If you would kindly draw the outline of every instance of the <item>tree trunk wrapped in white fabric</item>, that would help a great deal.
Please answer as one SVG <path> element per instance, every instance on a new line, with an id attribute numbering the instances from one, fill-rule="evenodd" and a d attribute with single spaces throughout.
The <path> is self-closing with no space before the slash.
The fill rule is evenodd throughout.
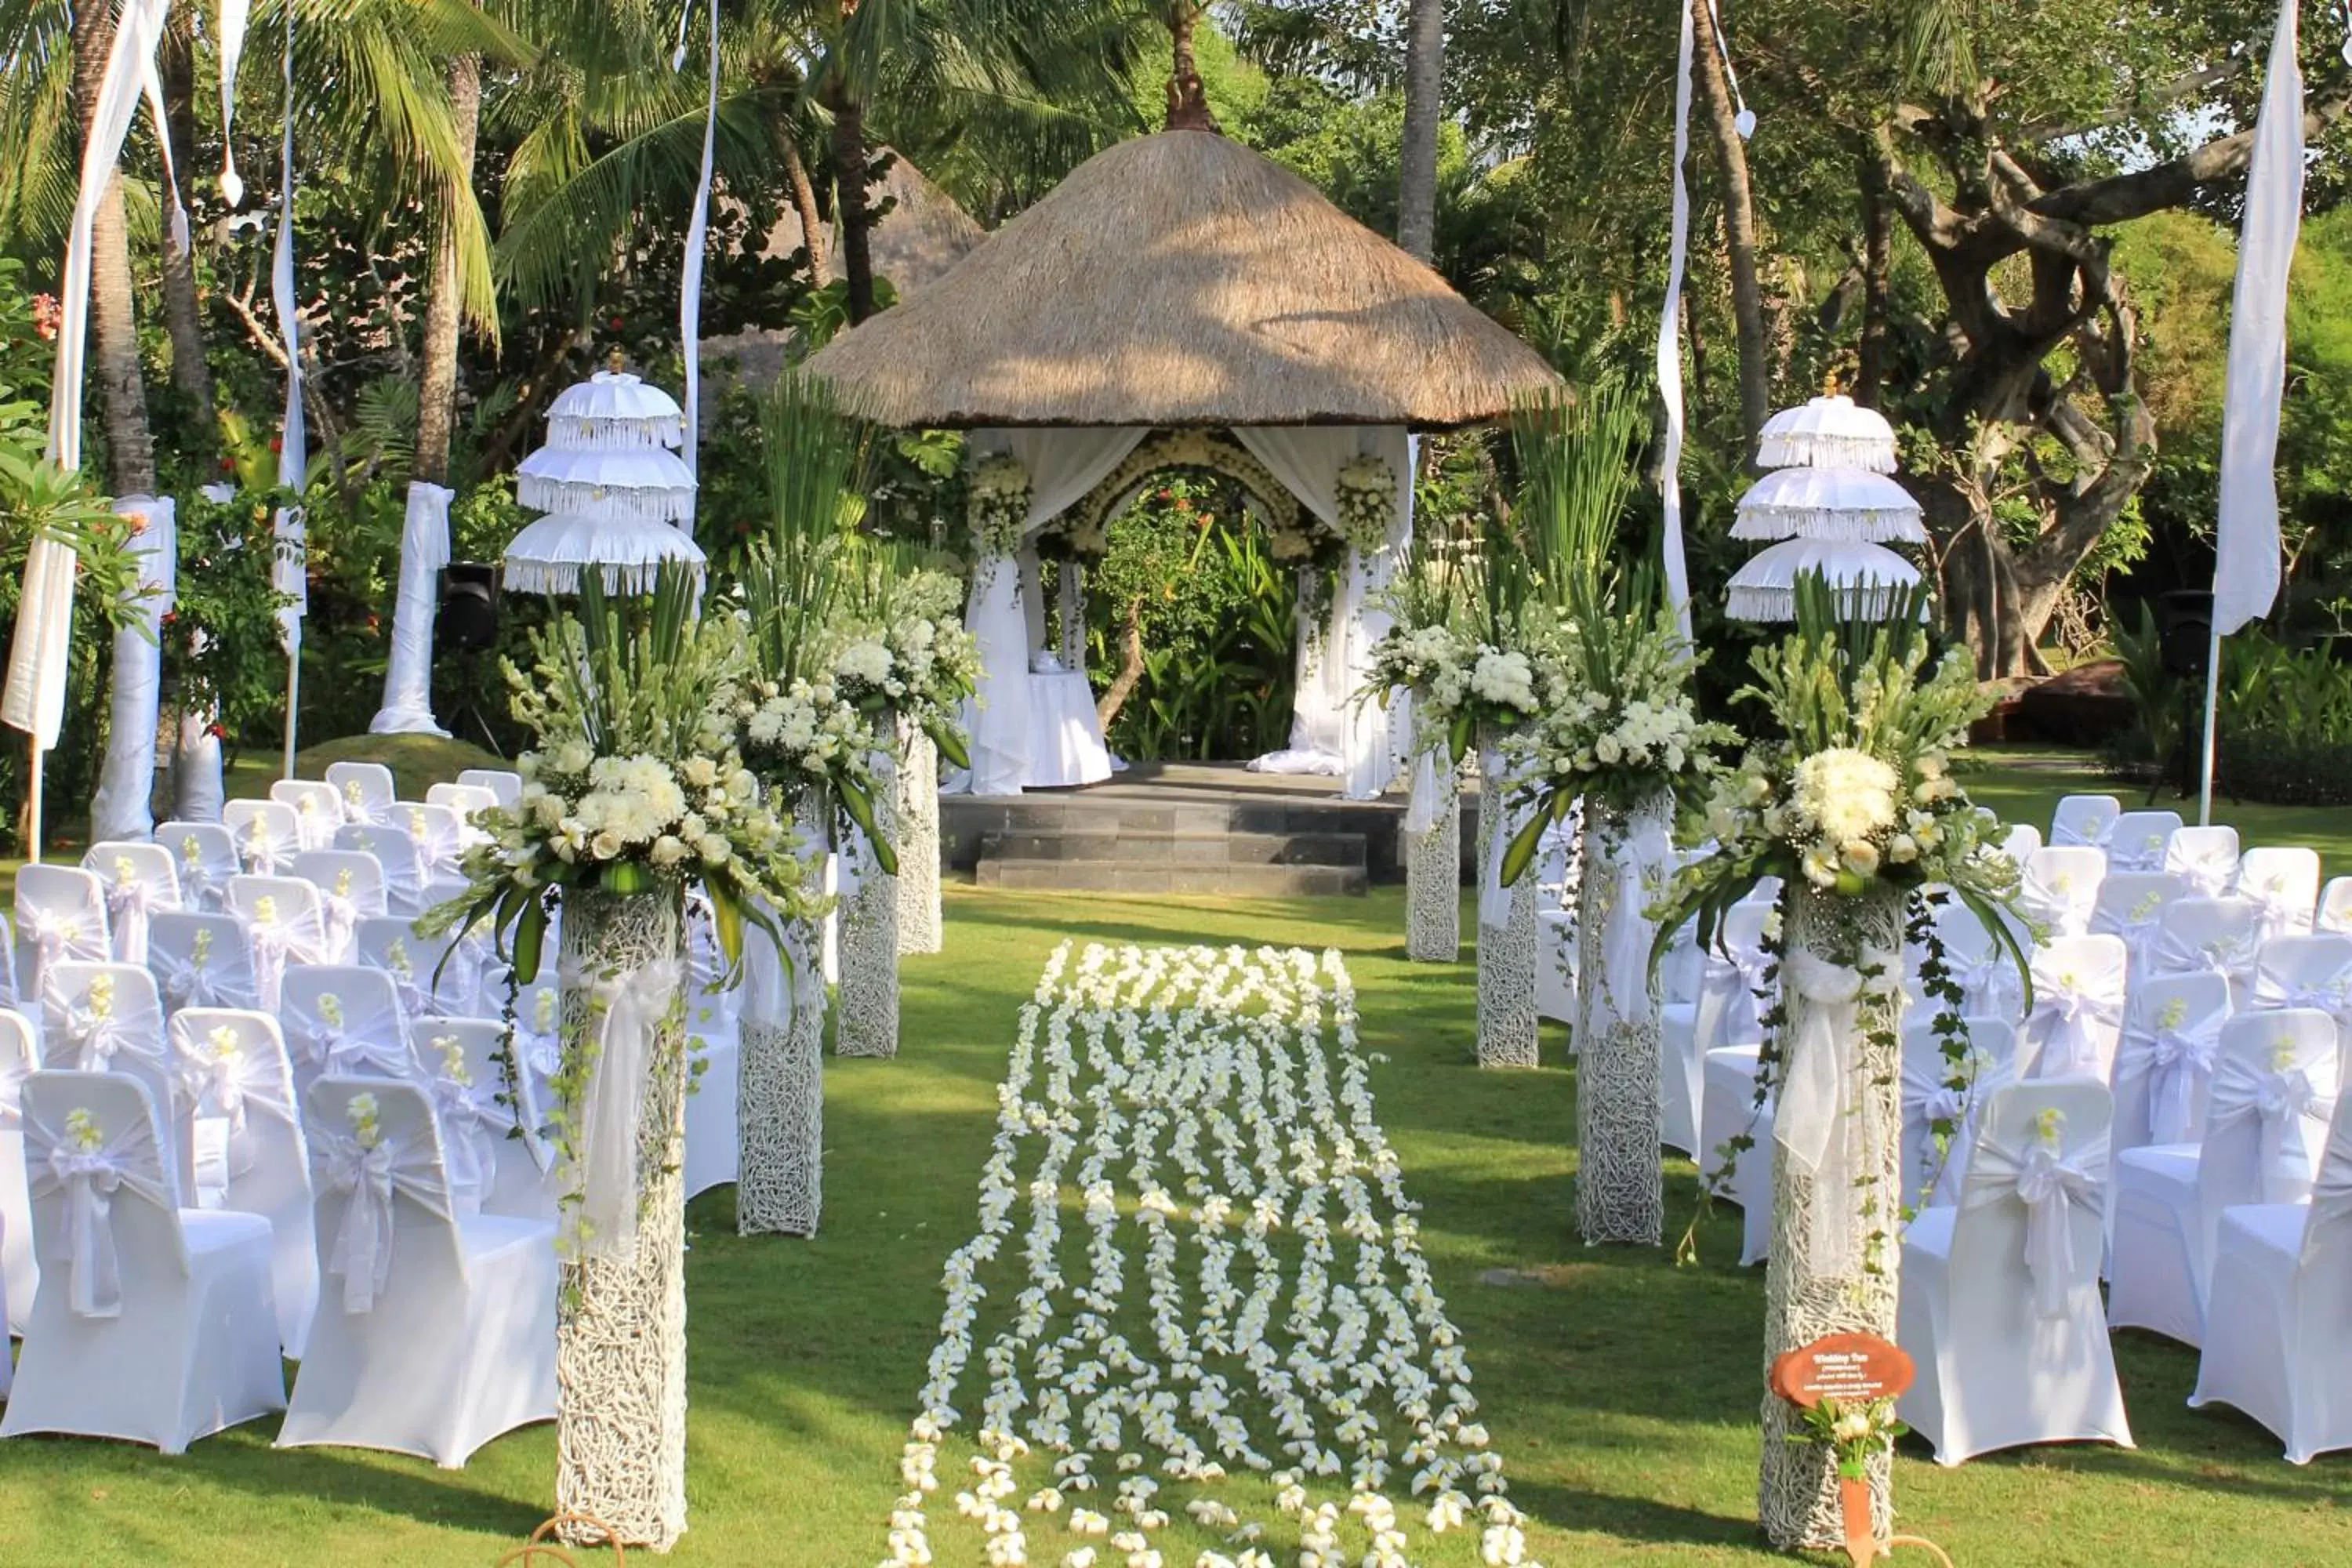
<path id="1" fill-rule="evenodd" d="M 908 727 L 904 761 L 899 770 L 896 816 L 898 831 L 893 842 L 898 857 L 898 949 L 900 953 L 935 954 L 943 949 L 938 748 L 931 737 L 918 727 Z M 1066 569 L 1066 582 L 1074 575 Z"/>
<path id="2" fill-rule="evenodd" d="M 1479 928 L 1476 944 L 1478 994 L 1476 1060 L 1481 1067 L 1535 1068 L 1538 1062 L 1536 963 L 1538 956 L 1538 891 L 1535 879 L 1523 878 L 1513 887 L 1502 882 L 1504 854 L 1525 816 L 1525 807 L 1515 808 L 1509 799 L 1514 781 L 1502 752 L 1503 732 L 1490 725 L 1480 735 L 1481 789 L 1478 835 Z"/>
<path id="3" fill-rule="evenodd" d="M 1414 762 L 1411 800 L 1401 831 L 1404 841 L 1407 880 L 1407 958 L 1417 963 L 1457 963 L 1460 955 L 1460 782 L 1458 770 L 1450 767 L 1444 747 L 1424 751 Z"/>
<path id="4" fill-rule="evenodd" d="M 450 563 L 451 551 L 448 512 L 454 492 L 442 486 L 416 479 L 408 487 L 392 640 L 382 704 L 370 723 L 370 732 L 428 734 L 446 738 L 449 732 L 436 722 L 432 705 L 433 648 L 440 571 Z"/>
<path id="5" fill-rule="evenodd" d="M 115 502 L 117 510 L 135 520 L 131 550 L 139 562 L 135 593 L 141 595 L 114 636 L 108 742 L 90 810 L 92 840 L 132 840 L 147 838 L 155 824 L 152 810 L 161 694 L 161 622 L 172 605 L 176 574 L 177 538 L 173 500 L 128 496 Z"/>
<path id="6" fill-rule="evenodd" d="M 558 1309 L 558 1505 L 603 1522 L 624 1542 L 666 1552 L 685 1530 L 686 1319 L 682 1172 L 688 1049 L 680 991 L 686 959 L 682 914 L 674 890 L 621 895 L 575 889 L 565 896 L 561 931 L 562 1027 L 567 1045 L 565 1071 L 578 1098 L 567 1173 L 578 1200 Z M 594 1531 L 573 1525 L 572 1539 L 593 1542 Z"/>
<path id="7" fill-rule="evenodd" d="M 1659 992 L 1650 960 L 1657 928 L 1647 913 L 1673 874 L 1672 796 L 1663 789 L 1630 812 L 1594 799 L 1585 805 L 1580 902 L 1577 1024 L 1579 1135 L 1578 1222 L 1587 1246 L 1613 1241 L 1654 1246 L 1662 1239 L 1664 1215 L 1659 1085 L 1662 1048 Z"/>
<path id="8" fill-rule="evenodd" d="M 898 879 L 883 871 L 872 841 L 861 831 L 852 829 L 842 849 L 845 889 L 841 900 L 840 960 L 835 1052 L 845 1057 L 888 1058 L 897 1056 L 898 1042 Z M 896 760 L 887 746 L 872 754 L 874 832 L 895 847 L 898 842 Z"/>
<path id="9" fill-rule="evenodd" d="M 1863 1332 L 1893 1342 L 1896 1330 L 1901 1127 L 1899 1044 L 1907 994 L 1901 983 L 1906 897 L 1901 888 L 1876 882 L 1853 896 L 1826 893 L 1799 881 L 1784 894 L 1783 1020 L 1779 1036 L 1778 1101 L 1774 1120 L 1773 1228 L 1767 1284 L 1765 1370 L 1781 1354 L 1833 1333 Z M 1777 1548 L 1834 1550 L 1845 1544 L 1836 1456 L 1822 1444 L 1789 1440 L 1801 1426 L 1798 1410 L 1775 1392 L 1764 1395 L 1759 1510 L 1766 1534 Z M 1881 1542 L 1892 1532 L 1891 1451 L 1879 1446 L 1867 1461 L 1873 1530 Z"/>

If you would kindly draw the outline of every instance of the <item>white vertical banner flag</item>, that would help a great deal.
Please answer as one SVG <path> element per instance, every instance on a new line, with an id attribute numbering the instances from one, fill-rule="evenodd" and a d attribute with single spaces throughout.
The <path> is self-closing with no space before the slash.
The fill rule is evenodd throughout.
<path id="1" fill-rule="evenodd" d="M 2304 93 L 2298 61 L 2297 0 L 2284 0 L 2271 53 L 2251 163 L 2233 300 L 2219 480 L 2213 630 L 2225 636 L 2270 613 L 2281 584 L 2281 547 L 2275 468 L 2285 369 L 2286 308 L 2291 264 L 2297 241 L 2305 174 Z"/>
<path id="2" fill-rule="evenodd" d="M 698 476 L 699 310 L 714 173 L 716 117 L 719 95 L 720 73 L 718 0 L 708 0 L 709 53 L 706 117 L 698 184 L 685 246 L 680 309 L 681 344 L 684 360 L 684 436 L 682 459 L 689 471 Z M 685 29 L 693 4 L 689 0 L 686 14 L 682 14 L 678 45 L 673 59 L 673 69 L 683 68 Z"/>
<path id="3" fill-rule="evenodd" d="M 285 112 L 281 155 L 282 184 L 272 268 L 272 300 L 287 357 L 287 386 L 281 426 L 277 480 L 281 489 L 300 491 L 308 468 L 300 337 L 294 270 L 293 234 L 295 187 L 293 115 L 293 16 L 290 8 L 287 16 L 283 58 Z M 282 774 L 293 778 L 299 724 L 300 625 L 307 611 L 307 535 L 303 512 L 299 506 L 279 507 L 274 517 L 273 586 L 292 601 L 278 612 L 279 635 L 289 660 Z"/>
<path id="4" fill-rule="evenodd" d="M 1667 416 L 1661 467 L 1664 510 L 1663 541 L 1664 570 L 1668 597 L 1686 642 L 1692 635 L 1679 479 L 1685 424 L 1680 341 L 1681 301 L 1687 264 L 1690 199 L 1685 171 L 1688 150 L 1696 38 L 1695 18 L 1690 0 L 1675 0 L 1680 13 L 1673 168 L 1672 221 L 1668 278 L 1657 345 L 1657 377 Z"/>
<path id="5" fill-rule="evenodd" d="M 219 184 L 225 198 L 233 207 L 242 203 L 244 185 L 234 162 L 233 123 L 236 87 L 250 13 L 250 0 L 218 0 L 215 42 L 219 58 L 220 92 L 224 163 Z"/>

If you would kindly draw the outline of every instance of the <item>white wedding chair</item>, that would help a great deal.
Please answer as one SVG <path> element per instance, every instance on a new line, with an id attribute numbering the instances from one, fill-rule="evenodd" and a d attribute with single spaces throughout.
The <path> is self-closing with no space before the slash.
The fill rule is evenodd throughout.
<path id="1" fill-rule="evenodd" d="M 2260 945 L 2261 908 L 2250 900 L 2229 898 L 2189 897 L 2168 905 L 2160 916 L 2148 967 L 2150 973 L 2176 973 L 2206 971 L 2221 973 L 2230 981 L 2234 1006 L 2242 1006 L 2249 1001 Z"/>
<path id="2" fill-rule="evenodd" d="M 42 1268 L 12 1394 L 0 1422 L 0 1437 L 41 1432 L 114 1437 L 180 1454 L 197 1438 L 286 1407 L 266 1221 L 253 1215 L 183 1209 L 174 1204 L 159 1141 L 155 1104 L 143 1083 L 120 1074 L 42 1071 L 23 1084 L 24 1134 Z"/>
<path id="3" fill-rule="evenodd" d="M 310 883 L 320 890 L 329 963 L 352 963 L 358 924 L 363 920 L 385 916 L 390 911 L 383 866 L 373 855 L 355 850 L 323 849 L 305 851 L 295 858 L 292 868 L 294 877 Z"/>
<path id="4" fill-rule="evenodd" d="M 255 977 L 255 994 L 260 1011 L 276 1012 L 285 977 L 291 968 L 327 962 L 328 949 L 322 901 L 316 886 L 295 878 L 241 875 L 231 879 L 227 892 L 228 908 L 245 928 Z"/>
<path id="5" fill-rule="evenodd" d="M 2105 843 L 2109 875 L 2161 873 L 2171 837 L 2184 826 L 2179 813 L 2167 810 L 2126 811 L 2117 816 Z"/>
<path id="6" fill-rule="evenodd" d="M 2111 1149 L 2116 1156 L 2147 1145 L 2195 1144 L 2202 1141 L 2208 1100 L 2222 1031 L 2233 1012 L 2230 988 L 2223 975 L 2206 972 L 2147 977 L 2133 983 L 2112 1079 L 2116 1104 Z"/>
<path id="7" fill-rule="evenodd" d="M 321 1076 L 388 1079 L 423 1084 L 427 1077 L 410 1047 L 406 1019 L 400 1006 L 393 977 L 383 971 L 352 965 L 310 964 L 289 971 L 278 1019 L 287 1045 L 298 1095 Z"/>
<path id="8" fill-rule="evenodd" d="M 331 847 L 335 831 L 345 821 L 340 794 L 331 784 L 310 780 L 278 780 L 270 785 L 269 798 L 295 810 L 300 849 L 316 850 Z"/>
<path id="9" fill-rule="evenodd" d="M 337 791 L 344 821 L 348 824 L 366 826 L 388 826 L 391 822 L 390 811 L 398 793 L 395 779 L 388 766 L 377 763 L 339 762 L 326 767 L 324 780 Z"/>
<path id="10" fill-rule="evenodd" d="M 158 913 L 182 908 L 182 898 L 172 852 L 158 845 L 142 841 L 104 841 L 92 845 L 83 857 L 82 867 L 100 879 L 105 891 L 112 944 L 112 956 L 121 962 L 144 964 L 152 920 Z"/>
<path id="11" fill-rule="evenodd" d="M 396 802 L 393 809 L 394 825 L 405 830 L 417 848 L 419 867 L 425 884 L 463 880 L 461 859 L 467 842 L 463 820 L 455 807 L 429 803 Z"/>
<path id="12" fill-rule="evenodd" d="M 5 913 L 0 913 L 0 1006 L 17 1006 L 23 1003 L 17 985 L 16 963 L 16 938 Z"/>
<path id="13" fill-rule="evenodd" d="M 2311 933 L 2321 881 L 2321 866 L 2316 851 L 2305 847 L 2259 847 L 2246 851 L 2242 858 L 2234 889 L 2237 896 L 2256 901 L 2263 909 L 2262 930 L 2264 940 Z"/>
<path id="14" fill-rule="evenodd" d="M 113 950 L 104 888 L 93 873 L 76 868 L 37 863 L 23 866 L 17 873 L 14 896 L 16 997 L 28 1007 L 38 1008 L 48 967 L 60 961 L 99 962 L 111 959 Z"/>
<path id="15" fill-rule="evenodd" d="M 707 897 L 698 892 L 689 898 L 687 926 L 689 965 L 687 988 L 688 1026 L 692 1047 L 700 1060 L 696 1089 L 687 1101 L 684 1156 L 684 1191 L 688 1197 L 739 1179 L 740 1141 L 738 1127 L 738 1079 L 740 1072 L 740 988 L 725 985 L 725 968 Z"/>
<path id="16" fill-rule="evenodd" d="M 2352 1097 L 2340 1097 L 2310 1199 L 2303 1204 L 2242 1205 L 2225 1209 L 2218 1234 L 2200 1374 L 2189 1405 L 2230 1404 L 2262 1424 L 2284 1440 L 2288 1462 L 2303 1465 L 2320 1453 L 2352 1447 L 2352 1344 L 2344 1329 L 2352 1320 Z"/>
<path id="17" fill-rule="evenodd" d="M 247 874 L 276 877 L 289 874 L 294 855 L 303 847 L 299 819 L 293 807 L 273 800 L 236 800 L 225 803 L 222 818 L 236 847 L 242 868 Z"/>
<path id="18" fill-rule="evenodd" d="M 1918 1206 L 1955 1204 L 1979 1129 L 1981 1109 L 1993 1091 L 2013 1079 L 2017 1031 L 2009 1024 L 1994 1017 L 1962 1018 L 1966 1057 L 1957 1063 L 1948 1055 L 1934 1019 L 1915 1012 L 1903 1035 L 1900 1090 L 1904 1202 Z M 1935 1139 L 1938 1121 L 1950 1124 L 1947 1144 L 1939 1149 Z"/>
<path id="19" fill-rule="evenodd" d="M 515 1119 L 497 1103 L 501 1086 L 495 1058 L 488 1060 L 488 1077 L 478 1079 L 468 1057 L 467 1042 L 452 1019 L 427 1017 L 409 1020 L 409 1053 L 417 1064 L 418 1082 L 425 1090 L 438 1127 L 451 1199 L 459 1216 L 481 1211 L 496 1178 L 498 1144 Z"/>
<path id="20" fill-rule="evenodd" d="M 424 1017 L 412 1024 L 412 1042 L 420 1059 L 439 1066 L 435 1097 L 446 1150 L 452 1142 L 467 1142 L 475 1156 L 478 1179 L 478 1207 L 485 1212 L 553 1222 L 559 1218 L 560 1190 L 552 1174 L 552 1152 L 538 1134 L 542 1121 L 536 1089 L 516 1060 L 509 1060 L 509 1031 L 500 1021 L 477 1018 Z"/>
<path id="21" fill-rule="evenodd" d="M 2087 844 L 2047 847 L 2032 854 L 2022 865 L 2017 908 L 2042 928 L 2050 939 L 2085 935 L 2106 869 L 2105 851 Z"/>
<path id="22" fill-rule="evenodd" d="M 2352 933 L 2352 877 L 2339 877 L 2331 879 L 2325 885 L 2319 900 L 2315 927 L 2317 931 Z"/>
<path id="23" fill-rule="evenodd" d="M 2031 971 L 2032 1001 L 2020 1040 L 2017 1075 L 2021 1080 L 2081 1078 L 2105 1084 L 2111 1078 L 2125 1016 L 2128 980 L 2128 955 L 2121 937 L 2084 935 L 2055 939 L 2033 952 Z"/>
<path id="24" fill-rule="evenodd" d="M 1704 1182 L 1716 1193 L 1741 1205 L 1743 1212 L 1743 1266 L 1763 1261 L 1769 1248 L 1772 1107 L 1769 1097 L 1759 1110 L 1756 1092 L 1764 1033 L 1762 1018 L 1772 1004 L 1766 975 L 1773 962 L 1765 949 L 1767 925 L 1777 917 L 1774 905 L 1759 900 L 1744 900 L 1727 909 L 1717 930 L 1714 946 L 1706 952 L 1697 1021 L 1703 1047 L 1699 1151 L 1696 1152 Z M 1727 1165 L 1721 1154 L 1727 1144 L 1745 1133 L 1754 1141 Z"/>
<path id="25" fill-rule="evenodd" d="M 2151 972 L 2154 963 L 2157 932 L 2166 908 L 2188 896 L 2185 883 L 2174 874 L 2160 872 L 2112 872 L 2101 883 L 2089 924 L 2091 934 L 2113 934 L 2125 940 L 2135 975 Z"/>
<path id="26" fill-rule="evenodd" d="M 1903 1237 L 1897 1341 L 1915 1363 L 1916 1381 L 1897 1402 L 1897 1415 L 1933 1445 L 1937 1464 L 1949 1468 L 1988 1451 L 2046 1442 L 2103 1441 L 2133 1447 L 2098 1289 L 2109 1123 L 2107 1089 L 2098 1083 L 2065 1081 L 2011 1084 L 1990 1096 L 1957 1206 L 1922 1210 Z"/>
<path id="27" fill-rule="evenodd" d="M 466 843 L 478 842 L 487 836 L 475 821 L 478 815 L 498 808 L 500 803 L 497 793 L 487 786 L 459 783 L 440 783 L 428 786 L 425 797 L 426 804 L 447 806 L 457 813 Z"/>
<path id="28" fill-rule="evenodd" d="M 533 1128 L 544 1128 L 547 1114 L 554 1100 L 553 1082 L 561 1068 L 561 995 L 557 984 L 543 973 L 542 977 L 519 989 L 514 1006 L 512 1044 L 516 1061 L 530 1091 L 527 1109 L 538 1118 Z"/>
<path id="29" fill-rule="evenodd" d="M 161 1000 L 152 975 L 142 967 L 109 962 L 89 963 L 68 960 L 50 966 L 42 994 L 41 1065 L 47 1069 L 128 1075 L 140 1082 L 162 1117 L 159 1131 L 165 1169 L 175 1199 L 193 1199 L 181 1183 L 186 1130 L 171 1116 L 173 1078 Z"/>
<path id="30" fill-rule="evenodd" d="M 516 771 L 501 769 L 468 769 L 459 772 L 457 784 L 488 790 L 499 806 L 511 809 L 520 804 L 522 786 L 521 775 Z M 428 791 L 428 799 L 433 798 Z"/>
<path id="31" fill-rule="evenodd" d="M 37 1037 L 28 1018 L 14 1009 L 0 1009 L 0 1334 L 20 1334 L 29 1319 L 38 1276 L 22 1132 L 21 1089 L 24 1080 L 40 1067 Z M 0 1342 L 0 1366 L 7 1362 L 5 1342 Z"/>
<path id="32" fill-rule="evenodd" d="M 2109 1313 L 2115 1325 L 2145 1328 L 2189 1344 L 2200 1344 L 2216 1233 L 2224 1209 L 2245 1203 L 2299 1203 L 2308 1197 L 2340 1083 L 2335 1022 L 2324 1013 L 2292 1009 L 2234 1016 L 2223 1027 L 2201 1145 L 2144 1146 L 2116 1158 Z"/>
<path id="33" fill-rule="evenodd" d="M 2181 876 L 2194 896 L 2217 899 L 2230 893 L 2235 885 L 2241 856 L 2238 834 L 2233 827 L 2222 826 L 2185 826 L 2175 833 L 2168 841 L 2163 869 Z"/>
<path id="34" fill-rule="evenodd" d="M 2055 806 L 2047 844 L 2053 847 L 2104 847 L 2122 809 L 2120 801 L 2111 795 L 2066 795 Z"/>
<path id="35" fill-rule="evenodd" d="M 309 1161 L 299 1121 L 288 1050 L 274 1018 L 248 1009 L 190 1007 L 174 1014 L 168 1026 L 175 1079 L 176 1115 L 193 1127 L 205 1155 L 192 1162 L 193 1190 L 203 1208 L 258 1215 L 270 1226 L 272 1278 L 279 1342 L 288 1358 L 300 1361 L 319 1293 Z"/>
<path id="36" fill-rule="evenodd" d="M 225 909 L 226 881 L 242 870 L 234 837 L 222 823 L 175 821 L 164 822 L 154 830 L 153 842 L 173 855 L 183 910 L 211 913 Z"/>
<path id="37" fill-rule="evenodd" d="M 1962 991 L 1961 1011 L 1964 1016 L 1995 1018 L 2015 1024 L 2022 1021 L 2024 982 L 2014 956 L 1972 911 L 1953 899 L 1936 910 L 1931 926 L 1943 947 L 1950 980 Z M 2014 930 L 2020 946 L 2032 951 L 2031 933 Z M 1914 1005 L 1926 1006 L 1927 1000 L 1914 984 Z"/>
<path id="38" fill-rule="evenodd" d="M 1675 931 L 1660 965 L 1662 1054 L 1660 1080 L 1662 1143 L 1696 1158 L 1705 1153 L 1699 1133 L 1705 1058 L 1699 1045 L 1699 1000 L 1705 963 L 1697 947 L 1696 921 L 1685 921 Z"/>
<path id="39" fill-rule="evenodd" d="M 383 824 L 348 824 L 337 831 L 335 847 L 339 850 L 373 855 L 382 868 L 388 914 L 415 917 L 426 909 L 425 873 L 415 843 L 404 829 Z"/>
<path id="40" fill-rule="evenodd" d="M 233 914 L 173 911 L 156 915 L 151 928 L 147 966 L 155 980 L 167 1014 L 187 1006 L 248 1008 L 259 1005 L 253 960 L 246 928 Z"/>
<path id="41" fill-rule="evenodd" d="M 2029 823 L 2018 823 L 2008 826 L 2000 847 L 2012 860 L 2021 865 L 2025 858 L 2045 845 L 2040 827 Z"/>
<path id="42" fill-rule="evenodd" d="M 500 1432 L 554 1416 L 557 1268 L 551 1224 L 486 1214 L 459 1216 L 452 1203 L 434 1115 L 422 1090 L 412 1085 L 328 1077 L 311 1087 L 305 1100 L 324 1292 L 277 1446 L 344 1445 L 417 1455 L 453 1469 Z"/>
<path id="43" fill-rule="evenodd" d="M 2315 932 L 2276 938 L 2263 943 L 2258 952 L 2251 1000 L 2252 1010 L 2301 1006 L 2326 1012 L 2338 1020 L 2340 1047 L 2352 1055 L 2352 935 Z"/>

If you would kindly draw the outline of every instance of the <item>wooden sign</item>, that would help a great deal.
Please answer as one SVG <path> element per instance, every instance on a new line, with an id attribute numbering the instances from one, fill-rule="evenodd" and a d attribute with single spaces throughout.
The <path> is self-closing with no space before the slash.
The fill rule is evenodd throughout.
<path id="1" fill-rule="evenodd" d="M 1810 1409 L 1829 1399 L 1845 1407 L 1899 1397 L 1913 1384 L 1915 1373 L 1912 1359 L 1895 1344 L 1868 1333 L 1843 1333 L 1828 1336 L 1778 1357 L 1772 1365 L 1769 1384 L 1774 1392 L 1801 1408 Z"/>

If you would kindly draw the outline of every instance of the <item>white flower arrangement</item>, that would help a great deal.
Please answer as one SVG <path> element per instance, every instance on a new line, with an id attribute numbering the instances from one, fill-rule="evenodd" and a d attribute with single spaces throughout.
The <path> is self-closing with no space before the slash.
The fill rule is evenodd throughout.
<path id="1" fill-rule="evenodd" d="M 1356 552 L 1368 556 L 1386 550 L 1397 507 L 1397 479 L 1389 464 L 1376 456 L 1358 456 L 1340 466 L 1335 481 L 1336 528 L 1340 537 Z"/>
<path id="2" fill-rule="evenodd" d="M 1009 454 L 997 454 L 982 459 L 973 469 L 968 489 L 971 527 L 982 557 L 1011 557 L 1019 552 L 1025 531 L 1032 493 L 1031 478 L 1023 464 Z"/>
<path id="3" fill-rule="evenodd" d="M 940 1336 L 899 1467 L 904 1490 L 888 1516 L 888 1565 L 930 1562 L 929 1507 L 947 1436 L 971 1420 L 981 1449 L 955 1511 L 981 1527 L 992 1563 L 1025 1562 L 1032 1535 L 1058 1521 L 1076 1542 L 1051 1561 L 1095 1564 L 1162 1562 L 1151 1538 L 1171 1521 L 1161 1481 L 1211 1487 L 1234 1467 L 1267 1476 L 1282 1510 L 1299 1519 L 1301 1563 L 1392 1568 L 1406 1562 L 1410 1526 L 1381 1489 L 1394 1480 L 1432 1500 L 1427 1527 L 1438 1532 L 1480 1519 L 1497 1562 L 1527 1563 L 1518 1516 L 1476 1410 L 1468 1360 L 1431 1278 L 1397 1159 L 1374 1117 L 1349 980 L 1338 955 L 1290 951 L 1063 947 L 1053 955 L 1020 1026 L 999 1096 L 998 1131 L 981 1181 L 979 1232 L 948 1259 Z M 1206 1493 L 1181 1510 L 1195 1525 L 1227 1531 L 1231 1568 L 1272 1568 L 1262 1525 Z M 1067 1511 L 1038 1492 L 1015 1512 L 1016 1468 L 1034 1451 Z M 1086 1268 L 1065 1272 L 1064 1200 L 1076 1194 Z M 971 1417 L 955 1405 L 958 1385 L 976 1359 L 990 1378 Z M 988 1282 L 989 1267 L 1010 1250 L 1027 1276 L 1021 1289 Z M 1287 1268 L 1271 1238 L 1287 1231 L 1303 1249 Z M 1316 1485 L 1355 1500 L 1309 1504 Z M 1077 1503 L 1100 1488 L 1112 1493 L 1107 1510 Z"/>

